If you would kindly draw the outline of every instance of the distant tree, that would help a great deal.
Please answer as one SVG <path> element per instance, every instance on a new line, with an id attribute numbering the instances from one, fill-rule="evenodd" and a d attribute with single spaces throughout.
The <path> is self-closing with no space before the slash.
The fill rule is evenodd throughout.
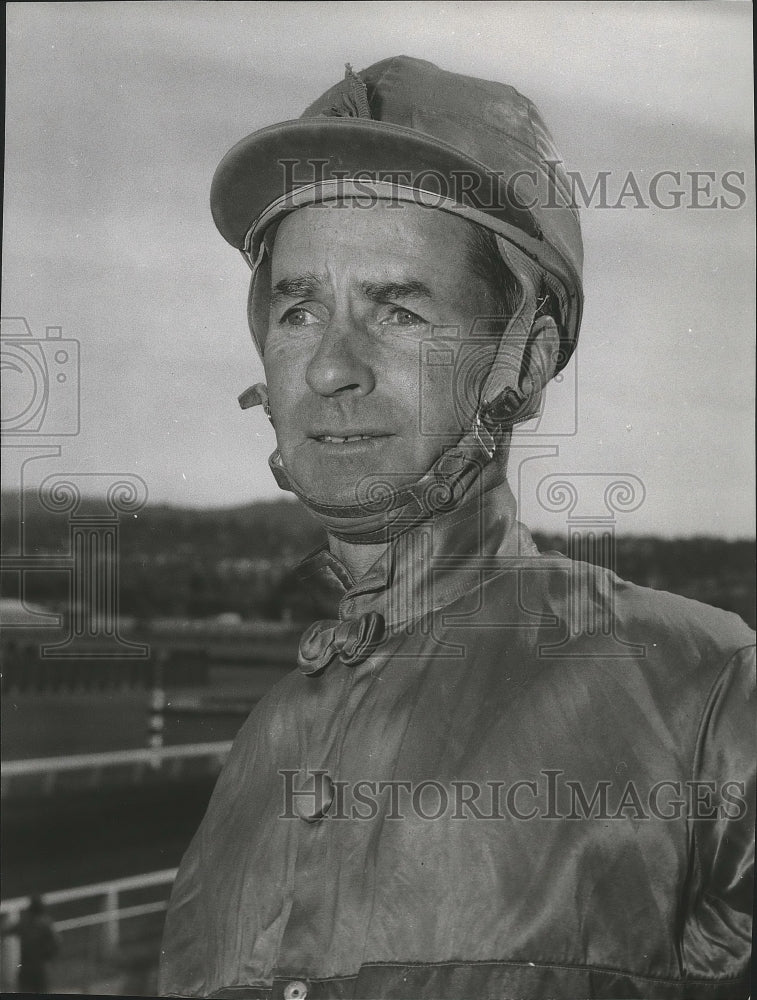
<path id="1" fill-rule="evenodd" d="M 142 618 L 172 616 L 206 616 L 235 611 L 245 618 L 263 617 L 278 619 L 287 614 L 302 622 L 334 614 L 324 597 L 301 583 L 291 568 L 326 539 L 322 528 L 301 504 L 287 498 L 225 509 L 195 510 L 150 504 L 137 518 L 124 519 L 120 533 L 120 593 L 122 613 Z M 755 621 L 755 540 L 728 541 L 709 537 L 669 539 L 622 536 L 617 538 L 614 570 L 622 577 L 638 584 L 668 590 L 738 613 L 752 626 Z M 42 509 L 32 493 L 23 499 L 28 549 L 36 554 L 67 553 L 69 542 L 68 518 Z M 2 596 L 20 596 L 52 608 L 67 607 L 69 580 L 66 571 L 25 572 L 22 596 L 17 572 L 0 573 Z M 567 551 L 564 536 L 534 533 L 540 551 Z M 13 494 L 2 495 L 4 517 L 14 519 L 19 515 L 19 499 Z M 225 562 L 238 566 L 232 573 L 222 568 Z"/>

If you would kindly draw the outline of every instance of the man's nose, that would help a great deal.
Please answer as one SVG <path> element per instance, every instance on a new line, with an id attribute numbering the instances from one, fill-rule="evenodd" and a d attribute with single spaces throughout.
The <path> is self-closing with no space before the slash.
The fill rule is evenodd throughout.
<path id="1" fill-rule="evenodd" d="M 375 386 L 374 372 L 367 356 L 368 342 L 350 321 L 332 324 L 324 334 L 317 350 L 309 363 L 306 373 L 306 382 L 312 390 L 321 396 L 334 397 L 350 394 L 367 396 Z"/>

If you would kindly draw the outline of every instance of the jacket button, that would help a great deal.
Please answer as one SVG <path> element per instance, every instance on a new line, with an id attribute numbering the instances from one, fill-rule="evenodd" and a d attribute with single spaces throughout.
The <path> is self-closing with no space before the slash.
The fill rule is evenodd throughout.
<path id="1" fill-rule="evenodd" d="M 323 819 L 328 812 L 334 800 L 334 784 L 327 774 L 319 774 L 315 780 L 313 790 L 302 791 L 298 792 L 298 797 L 295 803 L 295 808 L 300 818 L 309 823 L 316 823 Z"/>
<path id="2" fill-rule="evenodd" d="M 306 984 L 301 981 L 292 981 L 287 983 L 283 991 L 284 1000 L 304 1000 L 307 996 L 308 992 Z"/>

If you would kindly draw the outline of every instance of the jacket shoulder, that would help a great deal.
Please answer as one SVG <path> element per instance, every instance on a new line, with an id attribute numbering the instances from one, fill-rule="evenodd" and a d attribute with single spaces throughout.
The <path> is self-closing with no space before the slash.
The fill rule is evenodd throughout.
<path id="1" fill-rule="evenodd" d="M 738 615 L 676 594 L 643 586 L 624 580 L 611 569 L 568 558 L 558 553 L 541 553 L 535 558 L 519 563 L 519 568 L 525 570 L 521 588 L 526 607 L 540 609 L 546 621 L 555 623 L 534 637 L 537 646 L 559 631 L 563 636 L 562 641 L 552 645 L 556 655 L 561 648 L 567 656 L 602 660 L 604 652 L 612 659 L 621 653 L 624 661 L 634 660 L 645 673 L 651 670 L 682 676 L 697 674 L 704 685 L 708 684 L 705 675 L 713 677 L 738 651 L 755 645 L 755 633 Z"/>
<path id="2" fill-rule="evenodd" d="M 663 590 L 657 590 L 625 581 L 609 570 L 601 570 L 604 587 L 611 596 L 616 612 L 619 624 L 630 630 L 651 634 L 664 633 L 668 644 L 678 644 L 683 653 L 695 654 L 714 660 L 722 665 L 739 650 L 755 643 L 755 633 L 737 614 Z"/>

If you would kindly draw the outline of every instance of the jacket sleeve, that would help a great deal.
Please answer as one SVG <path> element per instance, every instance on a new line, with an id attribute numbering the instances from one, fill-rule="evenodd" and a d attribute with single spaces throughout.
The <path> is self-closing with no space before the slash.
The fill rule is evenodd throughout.
<path id="1" fill-rule="evenodd" d="M 201 942 L 205 940 L 204 910 L 201 904 L 202 891 L 199 868 L 200 842 L 201 835 L 198 831 L 183 859 L 173 888 L 164 930 L 161 950 L 158 989 L 159 996 L 194 996 L 202 994 L 204 986 L 204 956 Z"/>
<path id="2" fill-rule="evenodd" d="M 757 739 L 755 685 L 755 651 L 753 646 L 738 651 L 724 667 L 711 690 L 700 725 L 689 792 L 690 881 L 687 912 L 683 937 L 683 964 L 689 976 L 722 979 L 746 977 L 750 963 L 754 854 L 755 794 L 755 764 L 757 760 Z"/>

